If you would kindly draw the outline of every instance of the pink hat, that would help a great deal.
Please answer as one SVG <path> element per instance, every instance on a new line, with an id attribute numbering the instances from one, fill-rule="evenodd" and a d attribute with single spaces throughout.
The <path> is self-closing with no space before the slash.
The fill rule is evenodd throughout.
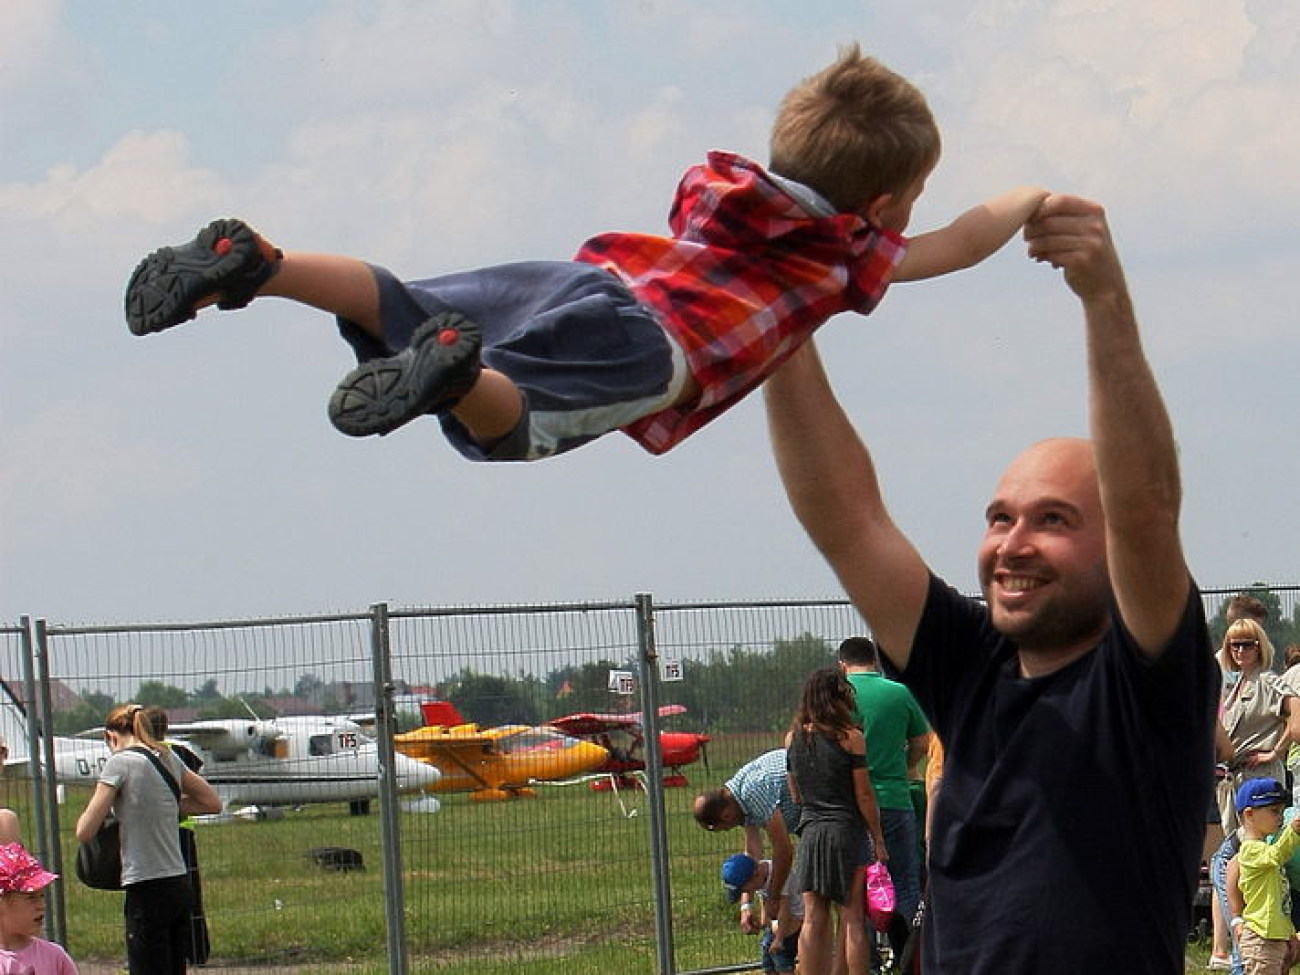
<path id="1" fill-rule="evenodd" d="M 41 890 L 56 879 L 58 875 L 45 870 L 39 861 L 33 856 L 19 843 L 0 844 L 0 894 L 15 892 L 31 893 Z"/>

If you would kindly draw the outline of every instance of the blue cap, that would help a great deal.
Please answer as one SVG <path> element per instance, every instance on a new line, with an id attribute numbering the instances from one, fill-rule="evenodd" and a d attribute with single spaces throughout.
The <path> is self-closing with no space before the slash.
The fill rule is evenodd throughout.
<path id="1" fill-rule="evenodd" d="M 744 886 L 752 877 L 757 867 L 757 862 L 751 857 L 743 853 L 738 853 L 727 858 L 724 862 L 721 869 L 722 882 L 728 897 L 732 903 L 736 902 L 742 894 Z"/>
<path id="2" fill-rule="evenodd" d="M 1236 795 L 1236 810 L 1240 813 L 1246 809 L 1287 804 L 1290 798 L 1281 782 L 1273 778 L 1256 778 L 1245 781 L 1238 789 Z"/>

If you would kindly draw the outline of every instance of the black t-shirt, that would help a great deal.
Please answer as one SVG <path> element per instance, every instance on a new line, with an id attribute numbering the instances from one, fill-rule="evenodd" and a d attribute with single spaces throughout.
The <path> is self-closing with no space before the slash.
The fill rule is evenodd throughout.
<path id="1" fill-rule="evenodd" d="M 920 701 L 945 747 L 944 774 L 930 848 L 930 893 L 923 952 L 930 975 L 1038 975 L 1073 972 L 1182 973 L 1213 769 L 1213 727 L 1219 674 L 1211 653 L 1199 591 L 1193 585 L 1178 631 L 1154 663 L 1141 656 L 1115 610 L 1110 629 L 1094 650 L 1053 674 L 1033 679 L 1020 678 L 1015 645 L 994 630 L 986 607 L 933 577 L 904 680 Z"/>

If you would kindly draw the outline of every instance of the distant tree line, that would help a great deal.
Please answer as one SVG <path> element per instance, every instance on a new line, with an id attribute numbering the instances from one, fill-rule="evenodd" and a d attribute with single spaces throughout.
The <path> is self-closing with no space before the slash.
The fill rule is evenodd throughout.
<path id="1" fill-rule="evenodd" d="M 834 647 L 819 637 L 806 634 L 790 640 L 777 639 L 769 648 L 736 646 L 684 661 L 684 680 L 660 684 L 660 702 L 686 706 L 690 729 L 715 733 L 737 731 L 777 731 L 787 727 L 803 683 L 810 671 L 834 662 Z M 513 677 L 482 673 L 466 667 L 439 685 L 438 696 L 454 703 L 466 720 L 486 726 L 514 723 L 534 725 L 569 713 L 639 711 L 640 694 L 618 695 L 609 690 L 609 671 L 637 671 L 635 661 L 602 660 L 557 668 L 544 676 L 525 674 Z M 253 714 L 266 720 L 276 716 L 275 703 L 290 698 L 309 703 L 320 713 L 345 713 L 355 710 L 342 692 L 311 674 L 302 674 L 293 689 L 224 696 L 212 678 L 192 692 L 158 681 L 143 681 L 130 700 L 140 704 L 192 711 L 196 719 L 241 718 Z M 83 689 L 78 705 L 55 713 L 54 733 L 69 734 L 101 726 L 109 710 L 120 702 L 107 694 Z M 399 724 L 404 729 L 419 723 L 416 715 L 402 715 Z"/>
<path id="2" fill-rule="evenodd" d="M 704 658 L 684 660 L 684 680 L 660 684 L 660 703 L 685 705 L 691 729 L 714 733 L 742 731 L 775 731 L 787 728 L 804 681 L 813 670 L 834 663 L 835 648 L 819 637 L 806 634 L 790 640 L 777 639 L 770 647 L 734 647 L 710 651 Z M 542 677 L 523 675 L 513 678 L 481 674 L 467 667 L 439 686 L 443 696 L 454 704 L 466 719 L 487 726 L 511 723 L 537 724 L 575 712 L 639 711 L 640 695 L 615 695 L 609 688 L 609 671 L 636 671 L 635 662 L 603 660 L 561 667 Z"/>

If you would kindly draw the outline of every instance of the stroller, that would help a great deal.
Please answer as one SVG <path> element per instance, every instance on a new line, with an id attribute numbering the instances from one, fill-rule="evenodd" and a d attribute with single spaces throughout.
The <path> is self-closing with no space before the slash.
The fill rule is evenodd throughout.
<path id="1" fill-rule="evenodd" d="M 1188 942 L 1192 944 L 1203 944 L 1210 941 L 1212 933 L 1212 919 L 1211 908 L 1212 900 L 1215 895 L 1210 876 L 1208 863 L 1202 862 L 1199 872 L 1197 888 L 1193 896 L 1191 928 L 1188 933 Z"/>

